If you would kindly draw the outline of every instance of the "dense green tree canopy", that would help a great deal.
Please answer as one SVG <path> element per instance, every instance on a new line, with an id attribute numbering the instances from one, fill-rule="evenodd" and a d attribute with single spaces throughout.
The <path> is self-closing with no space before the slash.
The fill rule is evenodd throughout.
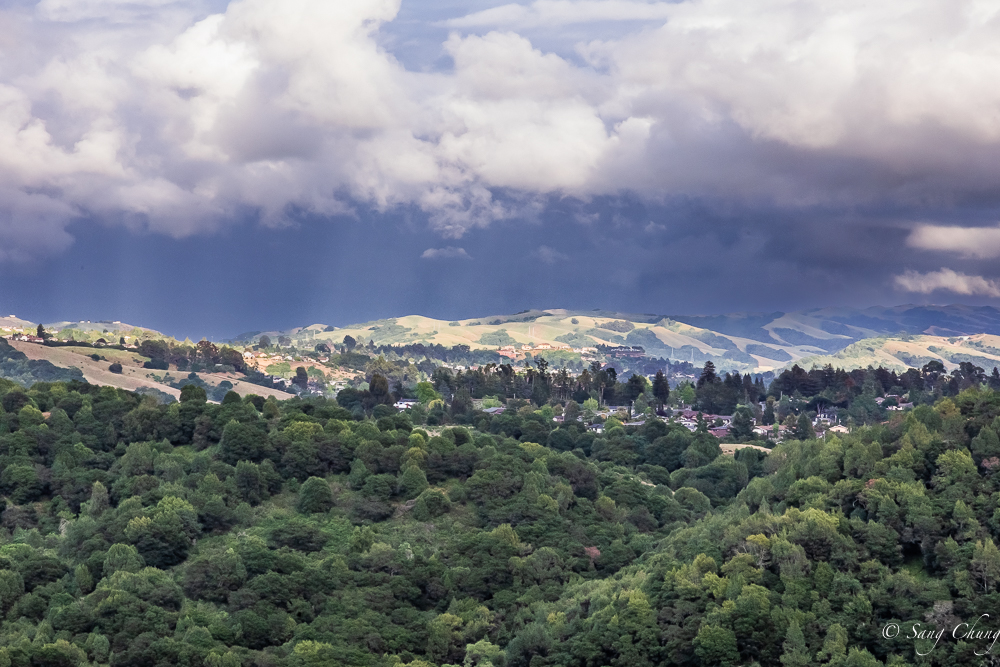
<path id="1" fill-rule="evenodd" d="M 704 425 L 694 432 L 673 421 L 624 426 L 610 419 L 600 434 L 585 428 L 571 388 L 561 401 L 527 402 L 533 392 L 558 393 L 561 380 L 553 368 L 537 362 L 520 398 L 492 417 L 476 409 L 466 374 L 439 373 L 421 389 L 426 426 L 386 405 L 388 386 L 331 399 L 298 397 L 281 402 L 227 394 L 214 404 L 200 386 L 184 387 L 180 403 L 164 404 L 135 393 L 77 382 L 39 382 L 27 389 L 0 381 L 0 665 L 373 665 L 846 665 L 967 664 L 982 645 L 943 640 L 929 661 L 916 655 L 933 644 L 905 638 L 913 624 L 973 619 L 994 609 L 1000 584 L 1000 443 L 1000 397 L 968 368 L 969 388 L 844 434 L 816 439 L 803 398 L 827 391 L 793 372 L 780 382 L 799 382 L 792 394 L 781 392 L 772 409 L 795 423 L 794 436 L 771 449 L 724 450 Z M 751 378 L 710 373 L 700 385 L 735 393 L 733 430 L 746 430 L 761 394 Z M 627 383 L 601 368 L 587 369 L 586 413 L 609 386 L 654 393 L 644 380 Z M 517 377 L 496 366 L 472 377 L 514 389 Z M 857 397 L 884 395 L 884 382 L 871 370 Z M 900 638 L 884 637 L 879 630 L 890 622 L 902 624 Z"/>

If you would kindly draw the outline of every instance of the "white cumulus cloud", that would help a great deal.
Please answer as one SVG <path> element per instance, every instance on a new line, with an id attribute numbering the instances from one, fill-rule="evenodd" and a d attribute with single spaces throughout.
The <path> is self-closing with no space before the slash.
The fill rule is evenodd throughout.
<path id="1" fill-rule="evenodd" d="M 483 27 L 529 28 L 558 26 L 583 23 L 617 21 L 665 21 L 672 13 L 671 3 L 661 2 L 645 2 L 629 0 L 536 0 L 528 5 L 512 3 L 483 10 L 445 21 L 446 26 L 458 28 Z"/>
<path id="2" fill-rule="evenodd" d="M 907 238 L 907 245 L 923 250 L 951 252 L 974 258 L 1000 258 L 1000 227 L 964 227 L 923 224 L 916 227 Z"/>
<path id="3" fill-rule="evenodd" d="M 553 264 L 560 261 L 568 260 L 570 258 L 565 254 L 555 249 L 545 245 L 540 245 L 534 253 L 535 256 L 542 261 L 548 264 Z"/>
<path id="4" fill-rule="evenodd" d="M 471 259 L 471 257 L 464 248 L 460 247 L 447 246 L 447 247 L 437 249 L 433 248 L 426 249 L 420 256 L 425 259 Z"/>
<path id="5" fill-rule="evenodd" d="M 945 291 L 968 296 L 979 296 L 1000 297 L 1000 281 L 988 279 L 981 276 L 968 275 L 946 268 L 940 270 L 926 273 L 907 271 L 903 274 L 895 277 L 895 283 L 898 288 L 911 292 L 927 294 L 937 291 Z"/>
<path id="6" fill-rule="evenodd" d="M 995 170 L 981 168 L 1000 160 L 1000 16 L 1000 5 L 979 0 L 841 0 L 690 0 L 670 3 L 633 0 L 544 0 L 466 12 L 448 24 L 456 31 L 441 44 L 453 66 L 442 71 L 409 71 L 384 45 L 383 30 L 399 13 L 400 0 L 232 0 L 221 12 L 204 0 L 45 0 L 0 11 L 0 261 L 59 251 L 72 241 L 65 230 L 74 219 L 87 218 L 178 236 L 207 232 L 249 217 L 271 225 L 284 225 L 290 211 L 327 215 L 349 214 L 360 205 L 386 211 L 402 206 L 420 210 L 443 237 L 455 238 L 500 218 L 533 217 L 550 197 L 588 198 L 630 192 L 651 200 L 679 195 L 775 202 L 784 206 L 848 206 L 868 202 L 975 202 L 998 191 Z M 998 256 L 1000 243 L 985 230 L 961 232 L 937 247 L 977 257 Z M 520 32 L 543 25 L 580 37 L 575 54 L 546 52 Z M 922 248 L 943 232 L 932 226 L 915 231 L 910 244 Z M 629 21 L 628 36 L 604 37 L 602 25 Z"/>

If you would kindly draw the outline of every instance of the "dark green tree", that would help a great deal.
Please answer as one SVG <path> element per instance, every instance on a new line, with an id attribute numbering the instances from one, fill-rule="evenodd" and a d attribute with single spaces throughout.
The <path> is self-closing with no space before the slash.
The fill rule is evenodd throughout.
<path id="1" fill-rule="evenodd" d="M 739 406 L 735 412 L 730 427 L 730 435 L 740 440 L 751 439 L 754 435 L 752 414 L 749 407 L 743 406 Z"/>
<path id="2" fill-rule="evenodd" d="M 707 360 L 697 381 L 696 388 L 700 389 L 704 386 L 713 384 L 719 381 L 716 373 L 716 369 L 714 363 Z"/>
<path id="3" fill-rule="evenodd" d="M 308 386 L 308 374 L 305 368 L 301 366 L 296 368 L 296 374 L 292 381 L 296 385 L 302 390 L 306 390 Z"/>
<path id="4" fill-rule="evenodd" d="M 326 512 L 333 507 L 334 499 L 329 483 L 325 480 L 317 477 L 309 477 L 302 485 L 299 491 L 297 506 L 298 511 L 305 514 L 322 512 Z"/>
<path id="5" fill-rule="evenodd" d="M 647 382 L 645 377 L 637 374 L 632 374 L 625 385 L 625 398 L 631 403 L 635 401 L 645 390 Z"/>
<path id="6" fill-rule="evenodd" d="M 260 462 L 271 452 L 272 448 L 266 435 L 256 427 L 234 421 L 229 422 L 223 430 L 220 446 L 220 458 L 229 465 L 235 465 L 240 461 Z"/>
<path id="7" fill-rule="evenodd" d="M 803 412 L 798 417 L 795 428 L 793 432 L 793 438 L 797 440 L 806 440 L 815 438 L 816 436 L 812 423 L 807 414 Z"/>
<path id="8" fill-rule="evenodd" d="M 652 391 L 658 405 L 658 410 L 662 411 L 665 405 L 669 399 L 670 393 L 669 383 L 662 370 L 657 370 L 652 386 Z"/>
<path id="9" fill-rule="evenodd" d="M 195 384 L 186 384 L 181 388 L 180 403 L 207 403 L 207 393 L 205 389 Z"/>
<path id="10" fill-rule="evenodd" d="M 369 384 L 369 391 L 373 400 L 376 405 L 382 404 L 391 405 L 393 402 L 392 396 L 389 390 L 389 384 L 386 377 L 378 373 L 374 373 Z"/>
<path id="11" fill-rule="evenodd" d="M 762 420 L 762 424 L 768 426 L 775 424 L 775 414 L 774 405 L 775 401 L 773 396 L 769 396 L 766 401 L 765 407 L 763 411 Z"/>
<path id="12" fill-rule="evenodd" d="M 236 464 L 235 479 L 237 491 L 241 499 L 252 506 L 259 505 L 268 495 L 267 488 L 257 465 L 247 460 L 241 460 Z"/>

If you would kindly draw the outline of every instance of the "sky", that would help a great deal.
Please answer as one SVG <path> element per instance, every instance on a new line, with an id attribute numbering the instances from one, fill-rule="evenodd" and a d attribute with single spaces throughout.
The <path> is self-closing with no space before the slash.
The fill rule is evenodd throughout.
<path id="1" fill-rule="evenodd" d="M 414 313 L 453 320 L 537 308 L 605 309 L 656 314 L 699 314 L 912 303 L 1000 304 L 1000 8 L 994 0 L 681 0 L 551 0 L 503 1 L 411 0 L 0 0 L 0 311 L 36 321 L 113 319 L 149 326 L 179 337 L 218 338 L 320 322 L 335 325 Z"/>

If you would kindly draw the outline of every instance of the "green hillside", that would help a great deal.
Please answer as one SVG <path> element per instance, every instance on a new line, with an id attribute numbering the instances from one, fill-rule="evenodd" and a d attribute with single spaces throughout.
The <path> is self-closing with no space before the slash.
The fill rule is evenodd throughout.
<path id="1" fill-rule="evenodd" d="M 367 667 L 621 665 L 972 665 L 991 640 L 912 640 L 914 623 L 955 624 L 993 612 L 1000 582 L 996 498 L 1000 497 L 1000 393 L 976 388 L 837 438 L 789 440 L 773 449 L 745 448 L 727 456 L 709 433 L 659 421 L 593 434 L 572 418 L 554 425 L 550 412 L 527 405 L 499 416 L 472 415 L 477 425 L 427 428 L 383 404 L 366 415 L 321 398 L 280 402 L 230 394 L 217 406 L 193 385 L 171 406 L 125 391 L 78 383 L 42 383 L 28 390 L 0 381 L 0 491 L 3 495 L 0 555 L 0 665 L 169 666 Z"/>

